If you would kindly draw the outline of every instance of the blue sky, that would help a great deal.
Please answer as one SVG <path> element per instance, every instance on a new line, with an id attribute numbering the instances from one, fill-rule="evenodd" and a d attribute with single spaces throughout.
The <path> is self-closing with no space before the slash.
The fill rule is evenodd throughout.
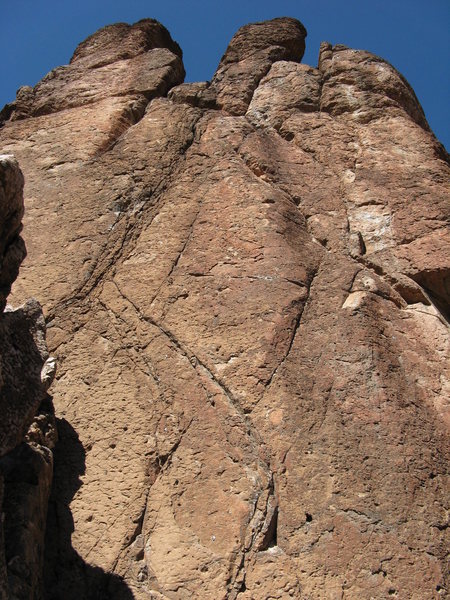
<path id="1" fill-rule="evenodd" d="M 308 30 L 307 47 L 303 62 L 316 67 L 319 43 L 323 40 L 369 50 L 391 62 L 408 80 L 415 90 L 431 126 L 439 139 L 450 151 L 450 121 L 448 114 L 450 103 L 450 0 L 225 0 L 221 2 L 212 0 L 46 0 L 0 0 L 0 54 L 2 61 L 0 84 L 0 106 L 14 99 L 17 88 L 23 85 L 33 85 L 53 67 L 68 63 L 77 44 L 100 27 L 117 21 L 134 22 L 145 17 L 156 18 L 164 24 L 183 49 L 188 82 L 210 79 L 231 37 L 241 25 L 278 16 L 292 16 L 301 20 Z"/>

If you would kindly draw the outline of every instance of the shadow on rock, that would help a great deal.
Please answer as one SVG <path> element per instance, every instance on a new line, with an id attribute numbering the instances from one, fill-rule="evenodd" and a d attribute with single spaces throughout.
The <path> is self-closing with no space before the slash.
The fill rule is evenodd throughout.
<path id="1" fill-rule="evenodd" d="M 86 563 L 72 547 L 71 537 L 75 527 L 70 508 L 70 503 L 82 483 L 80 478 L 85 472 L 85 451 L 74 428 L 64 419 L 57 419 L 59 439 L 54 451 L 54 475 L 53 486 L 49 504 L 45 547 L 44 578 L 45 600 L 133 600 L 134 596 L 122 578 Z"/>

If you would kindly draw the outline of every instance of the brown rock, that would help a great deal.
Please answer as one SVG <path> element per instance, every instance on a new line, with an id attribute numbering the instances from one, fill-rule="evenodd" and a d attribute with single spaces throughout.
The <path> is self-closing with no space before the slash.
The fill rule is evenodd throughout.
<path id="1" fill-rule="evenodd" d="M 348 112 L 353 114 L 353 118 L 362 123 L 369 121 L 380 116 L 382 112 L 387 110 L 394 115 L 398 110 L 407 112 L 412 119 L 424 128 L 429 129 L 423 111 L 412 89 L 403 76 L 384 60 L 368 52 L 350 49 L 342 45 L 333 46 L 325 42 L 321 44 L 319 59 L 319 69 L 323 74 L 324 79 L 320 106 L 322 111 L 337 115 Z"/>
<path id="2" fill-rule="evenodd" d="M 233 115 L 241 115 L 245 114 L 253 94 L 262 78 L 267 74 L 272 64 L 283 60 L 299 62 L 304 54 L 306 31 L 302 24 L 297 20 L 292 18 L 277 18 L 270 21 L 250 24 L 240 28 L 233 38 L 220 62 L 211 82 L 206 88 L 198 88 L 198 84 L 185 84 L 178 90 L 173 90 L 170 97 L 175 101 L 186 101 L 190 104 L 203 108 L 219 108 Z"/>
<path id="3" fill-rule="evenodd" d="M 56 68 L 46 75 L 34 88 L 24 87 L 19 90 L 14 104 L 8 110 L 8 119 L 12 120 L 54 113 L 65 109 L 92 104 L 104 98 L 135 96 L 134 102 L 140 105 L 153 98 L 165 94 L 174 85 L 182 82 L 185 74 L 181 58 L 182 53 L 178 45 L 172 41 L 166 29 L 155 20 L 145 19 L 132 26 L 121 23 L 104 28 L 83 42 L 76 50 L 71 60 L 70 65 Z M 144 107 L 137 109 L 140 118 Z"/>
<path id="4" fill-rule="evenodd" d="M 23 206 L 23 176 L 14 157 L 7 155 L 0 155 L 0 314 L 5 309 L 6 299 L 11 289 L 11 285 L 18 275 L 19 267 L 26 254 L 25 247 L 20 234 L 22 228 Z"/>
<path id="5" fill-rule="evenodd" d="M 53 412 L 53 408 L 49 403 L 36 417 L 24 442 L 0 459 L 0 467 L 5 486 L 2 510 L 4 517 L 5 555 L 7 567 L 9 594 L 5 597 L 30 599 L 42 596 L 43 572 L 43 553 L 48 503 L 53 478 L 53 458 L 52 449 L 56 441 L 56 431 Z"/>
<path id="6" fill-rule="evenodd" d="M 16 310 L 3 313 L 0 319 L 0 336 L 2 349 L 0 359 L 0 382 L 1 386 L 0 407 L 2 418 L 2 425 L 0 431 L 0 456 L 4 455 L 18 445 L 23 439 L 39 406 L 45 396 L 45 389 L 42 383 L 41 372 L 48 357 L 47 348 L 45 342 L 45 324 L 40 305 L 34 299 Z"/>
<path id="7" fill-rule="evenodd" d="M 19 235 L 23 213 L 23 176 L 14 157 L 2 155 L 0 159 L 0 279 L 1 283 L 0 312 L 0 561 L 0 597 L 6 600 L 10 598 L 33 599 L 41 596 L 44 536 L 46 525 L 47 508 L 52 479 L 52 448 L 56 440 L 53 410 L 46 393 L 55 371 L 55 361 L 49 357 L 45 340 L 45 322 L 40 305 L 33 299 L 14 311 L 10 306 L 3 312 L 10 286 L 17 275 L 20 263 L 25 254 L 25 247 Z"/>
<path id="8" fill-rule="evenodd" d="M 305 112 L 318 111 L 322 84 L 322 74 L 317 70 L 305 65 L 287 61 L 278 61 L 273 64 L 267 76 L 262 79 L 251 100 L 246 115 L 256 126 L 271 126 L 278 130 L 281 125 L 290 115 L 300 111 Z"/>
<path id="9" fill-rule="evenodd" d="M 233 39 L 211 83 L 180 85 L 178 56 L 166 38 L 162 52 L 140 26 L 106 28 L 80 46 L 71 64 L 55 79 L 68 77 L 77 90 L 89 89 L 89 102 L 72 102 L 70 90 L 45 82 L 22 104 L 20 121 L 13 114 L 0 131 L 1 148 L 18 156 L 26 177 L 28 259 L 14 288 L 14 301 L 39 294 L 49 323 L 49 344 L 60 364 L 52 390 L 60 426 L 46 544 L 46 589 L 49 597 L 220 598 L 438 598 L 445 594 L 448 496 L 448 333 L 444 303 L 448 302 L 448 157 L 430 132 L 413 92 L 393 67 L 366 52 L 323 45 L 318 69 L 299 65 L 306 31 L 292 18 L 243 27 Z M 53 112 L 30 118 L 38 98 Z M 115 35 L 127 40 L 126 57 L 116 54 Z M 137 84 L 151 72 L 152 85 Z M 130 78 L 120 74 L 125 59 Z"/>
<path id="10" fill-rule="evenodd" d="M 247 25 L 241 28 L 232 39 L 224 55 L 212 80 L 211 85 L 216 95 L 217 106 L 234 115 L 244 114 L 251 99 L 253 93 L 262 77 L 267 73 L 273 62 L 283 60 L 300 61 L 304 53 L 305 45 L 306 30 L 300 22 L 291 18 L 278 18 L 269 21 Z"/>
<path id="11" fill-rule="evenodd" d="M 123 60 L 132 58 L 156 48 L 166 48 L 182 59 L 182 52 L 177 43 L 173 41 L 167 29 L 154 19 L 143 19 L 132 25 L 124 23 L 118 23 L 104 27 L 79 44 L 72 57 L 70 63 L 76 63 L 90 69 L 95 68 Z"/>

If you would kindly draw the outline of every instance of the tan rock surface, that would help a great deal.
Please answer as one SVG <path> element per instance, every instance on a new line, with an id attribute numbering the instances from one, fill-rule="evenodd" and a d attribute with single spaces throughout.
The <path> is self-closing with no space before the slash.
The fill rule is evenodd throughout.
<path id="1" fill-rule="evenodd" d="M 37 294 L 47 315 L 49 346 L 60 362 L 53 392 L 60 433 L 48 526 L 46 568 L 47 598 L 281 598 L 439 598 L 445 596 L 448 493 L 448 255 L 448 157 L 429 130 L 414 93 L 392 66 L 366 52 L 323 44 L 318 69 L 298 64 L 304 49 L 305 28 L 290 18 L 245 27 L 235 35 L 210 84 L 182 84 L 182 68 L 176 47 L 153 22 L 147 36 L 147 23 L 103 29 L 79 46 L 71 65 L 20 98 L 0 132 L 1 152 L 15 153 L 25 174 L 27 260 L 14 287 L 14 301 Z M 128 41 L 118 54 L 116 35 Z"/>

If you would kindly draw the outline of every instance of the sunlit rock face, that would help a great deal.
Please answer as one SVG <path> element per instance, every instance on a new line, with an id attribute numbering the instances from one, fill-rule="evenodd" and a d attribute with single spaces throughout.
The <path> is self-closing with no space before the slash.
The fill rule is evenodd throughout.
<path id="1" fill-rule="evenodd" d="M 0 150 L 17 157 L 25 177 L 24 237 L 29 252 L 11 294 L 14 305 L 35 295 L 44 307 L 49 348 L 59 363 L 52 389 L 59 433 L 45 547 L 45 593 L 48 598 L 220 599 L 315 598 L 333 599 L 438 598 L 446 595 L 448 425 L 449 171 L 447 154 L 431 133 L 412 89 L 391 65 L 367 52 L 322 43 L 317 69 L 300 64 L 307 32 L 297 20 L 285 18 L 242 27 L 231 41 L 211 82 L 185 84 L 181 52 L 164 28 L 152 19 L 104 28 L 78 46 L 70 65 L 53 70 L 34 88 L 21 88 L 15 102 L 3 109 Z"/>

